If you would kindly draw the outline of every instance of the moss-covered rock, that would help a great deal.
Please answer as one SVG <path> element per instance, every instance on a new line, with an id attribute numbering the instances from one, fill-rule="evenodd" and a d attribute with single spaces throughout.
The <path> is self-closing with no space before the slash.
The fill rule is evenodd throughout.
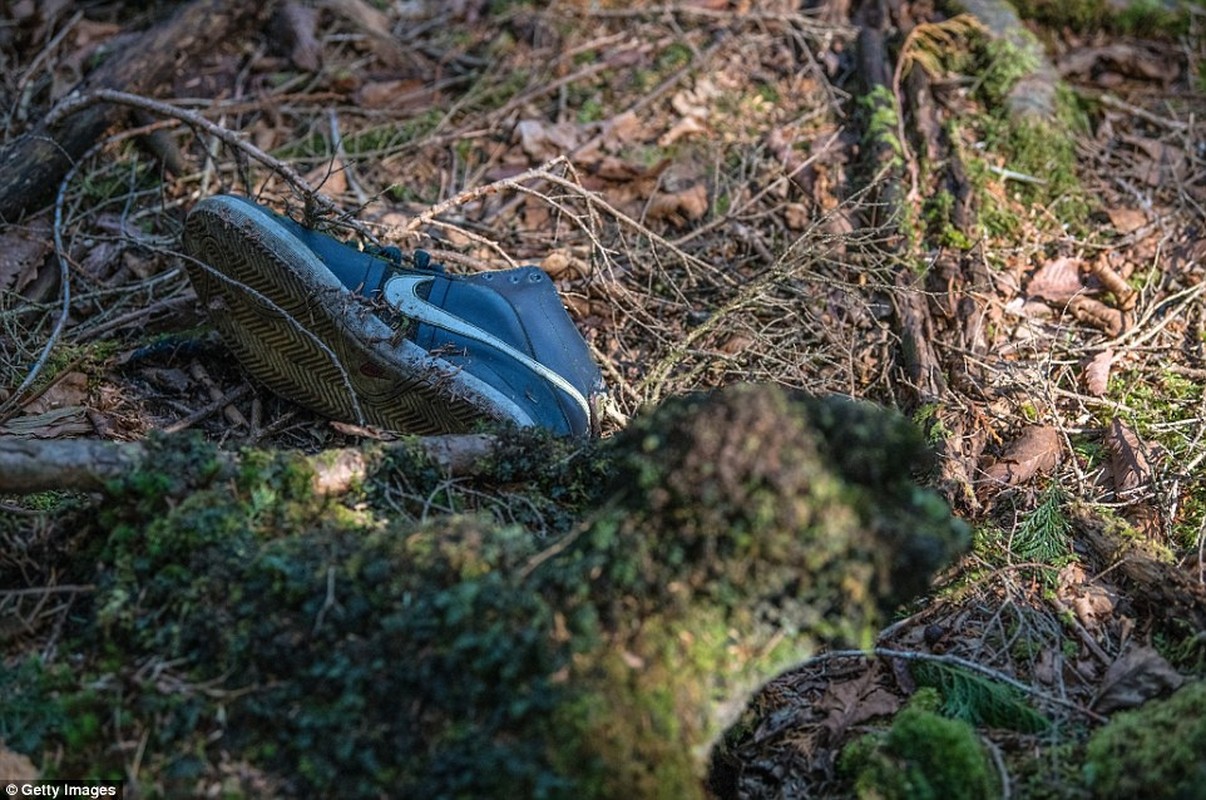
<path id="1" fill-rule="evenodd" d="M 78 743 L 59 770 L 98 769 L 115 757 L 105 737 L 144 740 L 142 775 L 149 793 L 189 793 L 221 757 L 279 776 L 280 791 L 347 796 L 685 798 L 702 796 L 710 746 L 759 685 L 826 643 L 868 643 L 885 608 L 925 588 L 926 578 L 964 544 L 965 532 L 937 497 L 914 484 L 909 469 L 926 461 L 920 437 L 901 417 L 866 405 L 796 396 L 771 387 L 744 387 L 674 401 L 640 418 L 615 439 L 549 464 L 566 476 L 612 474 L 606 487 L 571 493 L 584 503 L 567 533 L 542 537 L 502 513 L 396 514 L 402 496 L 381 483 L 408 480 L 407 497 L 440 490 L 440 476 L 386 462 L 352 506 L 313 495 L 303 459 L 247 455 L 238 474 L 214 476 L 194 443 L 188 460 L 203 467 L 191 492 L 142 477 L 120 487 L 102 515 L 106 532 L 92 616 L 71 642 L 96 711 L 116 706 L 118 724 Z"/>
<path id="2" fill-rule="evenodd" d="M 1085 775 L 1094 797 L 1106 800 L 1141 797 L 1156 800 L 1189 800 L 1206 797 L 1206 682 L 1198 681 L 1187 685 L 1167 699 L 1150 701 L 1138 709 L 1117 714 L 1108 724 L 1095 732 L 1088 743 L 1085 762 Z"/>

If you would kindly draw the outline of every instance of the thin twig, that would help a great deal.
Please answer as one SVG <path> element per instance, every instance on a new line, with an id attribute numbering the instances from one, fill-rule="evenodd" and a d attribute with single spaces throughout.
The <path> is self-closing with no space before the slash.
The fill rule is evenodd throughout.
<path id="1" fill-rule="evenodd" d="M 997 670 L 956 655 L 927 653 L 918 651 L 903 651 L 876 647 L 866 650 L 840 650 L 821 653 L 805 662 L 799 669 L 814 662 L 844 658 L 867 659 L 873 657 L 885 659 L 898 659 L 906 661 L 936 663 L 957 667 L 982 674 L 992 679 L 1010 686 L 1038 699 L 1072 710 L 1096 722 L 1105 723 L 1108 718 L 1067 699 L 1051 694 Z"/>
<path id="2" fill-rule="evenodd" d="M 179 432 L 188 428 L 242 398 L 250 391 L 250 387 L 245 383 L 221 395 L 206 405 L 183 418 L 165 427 L 163 431 L 170 434 Z"/>
<path id="3" fill-rule="evenodd" d="M 311 226 L 318 217 L 340 215 L 340 210 L 332 200 L 310 186 L 304 177 L 294 169 L 228 129 L 209 120 L 199 114 L 168 103 L 138 95 L 110 89 L 96 89 L 83 94 L 70 96 L 47 114 L 46 125 L 51 126 L 57 121 L 86 107 L 99 103 L 107 102 L 125 105 L 179 120 L 200 129 L 279 174 L 304 199 L 306 208 L 306 223 Z M 377 238 L 365 226 L 350 222 L 357 233 L 375 242 Z"/>

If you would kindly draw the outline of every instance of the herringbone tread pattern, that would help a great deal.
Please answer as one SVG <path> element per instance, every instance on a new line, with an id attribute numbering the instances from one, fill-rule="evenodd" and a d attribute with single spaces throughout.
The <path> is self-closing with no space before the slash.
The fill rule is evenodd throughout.
<path id="1" fill-rule="evenodd" d="M 337 419 L 413 433 L 461 432 L 483 418 L 482 412 L 453 394 L 447 375 L 402 375 L 379 357 L 387 342 L 373 342 L 365 331 L 356 331 L 358 318 L 369 312 L 364 302 L 348 292 L 322 286 L 306 278 L 306 268 L 292 264 L 288 249 L 278 247 L 250 221 L 236 217 L 228 218 L 219 210 L 197 208 L 189 216 L 184 234 L 186 251 L 201 264 L 189 262 L 190 279 L 217 329 L 247 371 L 274 392 L 312 410 Z"/>

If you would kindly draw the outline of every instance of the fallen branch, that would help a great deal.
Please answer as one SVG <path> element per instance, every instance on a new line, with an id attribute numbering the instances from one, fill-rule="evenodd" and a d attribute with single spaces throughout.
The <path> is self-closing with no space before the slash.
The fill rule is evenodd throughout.
<path id="1" fill-rule="evenodd" d="M 184 6 L 171 18 L 147 31 L 137 43 L 125 49 L 97 68 L 72 95 L 82 95 L 100 89 L 121 89 L 136 93 L 147 92 L 169 81 L 179 64 L 193 60 L 212 47 L 212 43 L 230 37 L 236 30 L 256 24 L 265 19 L 274 3 L 243 3 L 226 0 L 197 0 Z M 29 132 L 15 139 L 0 151 L 0 221 L 14 222 L 26 213 L 44 207 L 54 196 L 55 190 L 67 173 L 120 116 L 120 108 L 109 104 L 90 104 L 67 115 L 43 122 Z"/>
<path id="2" fill-rule="evenodd" d="M 1087 545 L 1106 572 L 1117 571 L 1130 583 L 1143 590 L 1132 594 L 1136 602 L 1141 602 L 1166 623 L 1191 627 L 1198 632 L 1206 631 L 1206 587 L 1182 568 L 1161 558 L 1158 547 L 1127 533 L 1124 524 L 1105 519 L 1084 506 L 1075 506 L 1072 515 L 1076 540 Z"/>
<path id="3" fill-rule="evenodd" d="M 70 440 L 47 440 L 0 437 L 0 494 L 25 494 L 54 490 L 103 491 L 110 482 L 128 476 L 148 462 L 149 448 L 143 443 L 76 439 Z M 417 450 L 440 468 L 455 476 L 476 474 L 496 448 L 497 438 L 482 434 L 449 434 L 409 438 L 388 444 L 376 451 L 349 447 L 325 452 L 306 459 L 313 470 L 313 490 L 322 495 L 339 494 L 366 477 L 380 458 L 392 451 L 404 449 Z M 222 451 L 223 473 L 237 466 L 241 457 L 238 452 Z"/>

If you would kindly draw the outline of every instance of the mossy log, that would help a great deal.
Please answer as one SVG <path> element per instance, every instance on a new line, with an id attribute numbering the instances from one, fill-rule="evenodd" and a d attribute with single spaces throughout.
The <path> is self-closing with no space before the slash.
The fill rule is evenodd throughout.
<path id="1" fill-rule="evenodd" d="M 1020 123 L 1029 122 L 1052 123 L 1056 118 L 1056 90 L 1059 76 L 1038 40 L 1026 29 L 1013 5 L 1005 0 L 951 0 L 948 4 L 956 10 L 971 14 L 979 20 L 996 40 L 1003 42 L 1010 48 L 1009 54 L 1021 69 L 1021 74 L 1009 91 L 1005 99 L 1011 115 Z"/>
<path id="2" fill-rule="evenodd" d="M 116 442 L 80 439 L 46 440 L 28 438 L 0 437 L 0 494 L 18 495 L 49 491 L 103 491 L 114 481 L 119 482 L 145 467 L 155 451 L 155 445 L 139 442 Z M 408 450 L 424 457 L 451 476 L 470 475 L 482 467 L 495 452 L 497 442 L 494 436 L 486 434 L 448 434 L 418 437 L 413 436 L 382 446 L 330 450 L 305 461 L 313 474 L 312 488 L 319 494 L 337 494 L 362 481 L 381 457 L 393 450 Z M 226 477 L 238 470 L 240 457 L 238 452 L 213 453 L 214 478 Z"/>
<path id="3" fill-rule="evenodd" d="M 128 477 L 98 518 L 108 540 L 86 560 L 97 565 L 92 624 L 71 643 L 71 653 L 103 652 L 109 665 L 164 663 L 205 691 L 176 692 L 170 701 L 127 680 L 101 681 L 72 668 L 89 686 L 120 685 L 126 726 L 148 714 L 142 774 L 171 775 L 200 753 L 233 758 L 281 778 L 280 794 L 356 797 L 698 798 L 705 796 L 710 747 L 759 685 L 828 644 L 870 645 L 885 610 L 927 588 L 928 577 L 966 544 L 966 531 L 936 495 L 918 487 L 910 474 L 927 456 L 915 428 L 895 413 L 840 399 L 807 398 L 769 387 L 740 387 L 674 401 L 635 420 L 626 432 L 579 455 L 610 476 L 576 527 L 548 539 L 481 514 L 436 516 L 418 524 L 394 518 L 372 499 L 416 465 L 387 457 L 350 508 L 316 496 L 304 460 L 245 456 L 237 476 L 190 492 L 161 482 L 184 462 L 203 476 L 208 459 L 195 443 L 183 454 L 164 448 L 146 470 Z M 104 760 L 106 748 L 76 743 L 78 758 Z M 169 794 L 196 789 L 161 782 L 157 789 Z"/>

